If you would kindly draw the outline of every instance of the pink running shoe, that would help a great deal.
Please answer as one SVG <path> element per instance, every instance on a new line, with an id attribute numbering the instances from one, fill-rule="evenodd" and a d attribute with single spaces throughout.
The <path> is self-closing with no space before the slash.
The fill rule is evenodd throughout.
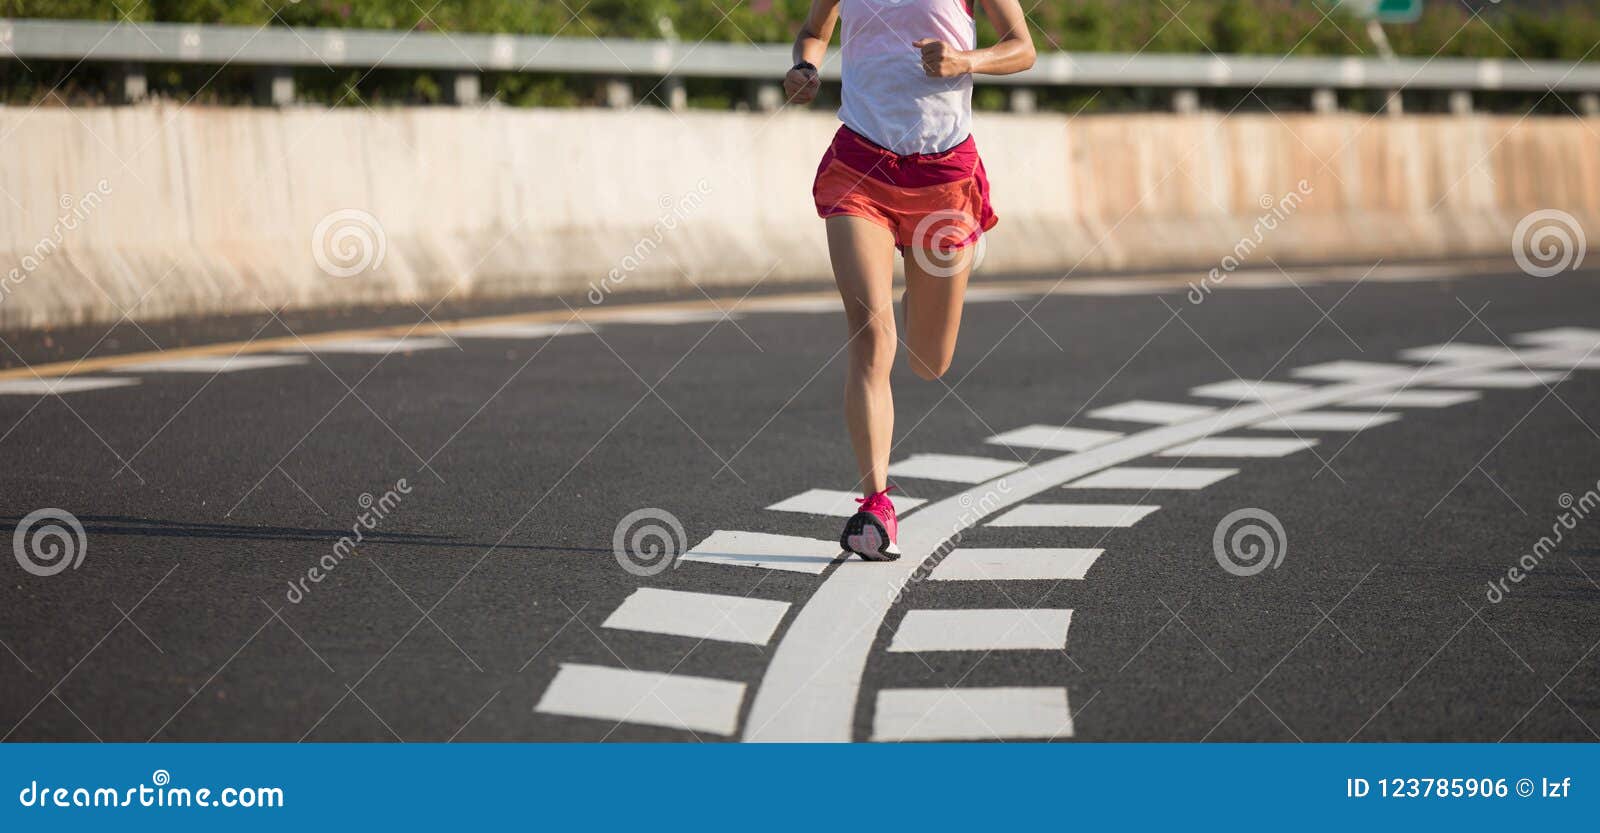
<path id="1" fill-rule="evenodd" d="M 887 494 L 892 486 L 867 497 L 855 499 L 861 506 L 860 510 L 848 520 L 840 539 L 840 547 L 869 561 L 889 561 L 898 559 L 901 554 L 896 543 L 898 525 L 895 509 Z"/>

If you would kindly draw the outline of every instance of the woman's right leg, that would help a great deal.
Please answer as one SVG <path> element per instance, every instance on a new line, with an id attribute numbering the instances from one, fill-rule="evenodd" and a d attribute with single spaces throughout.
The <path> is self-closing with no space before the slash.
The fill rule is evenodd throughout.
<path id="1" fill-rule="evenodd" d="M 859 217 L 843 215 L 826 218 L 830 256 L 849 327 L 849 358 L 844 398 L 846 420 L 861 479 L 862 494 L 871 495 L 887 488 L 887 469 L 893 430 L 893 404 L 890 382 L 897 342 L 893 304 L 893 261 L 895 253 L 893 237 L 886 228 Z"/>

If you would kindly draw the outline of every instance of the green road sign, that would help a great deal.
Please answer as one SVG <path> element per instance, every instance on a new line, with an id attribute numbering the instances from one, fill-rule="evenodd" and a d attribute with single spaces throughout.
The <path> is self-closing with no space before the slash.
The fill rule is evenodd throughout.
<path id="1" fill-rule="evenodd" d="M 1373 19 L 1386 23 L 1413 23 L 1420 17 L 1422 9 L 1422 0 L 1341 0 L 1341 5 L 1349 9 L 1358 16 Z"/>

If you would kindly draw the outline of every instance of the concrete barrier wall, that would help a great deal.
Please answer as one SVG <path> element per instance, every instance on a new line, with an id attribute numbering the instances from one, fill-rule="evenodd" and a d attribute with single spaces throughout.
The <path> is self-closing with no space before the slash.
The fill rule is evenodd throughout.
<path id="1" fill-rule="evenodd" d="M 0 108 L 0 328 L 307 307 L 536 293 L 565 295 L 575 305 L 613 291 L 815 280 L 829 275 L 821 224 L 810 207 L 810 178 L 836 123 L 823 113 L 736 114 L 485 109 L 224 109 L 158 106 L 75 110 Z M 1510 254 L 1512 229 L 1527 212 L 1548 207 L 1569 212 L 1592 233 L 1600 230 L 1600 124 L 1575 118 L 1151 115 L 1083 117 L 980 115 L 977 129 L 1002 223 L 990 235 L 982 272 L 1002 273 L 1183 266 L 1197 269 L 1345 259 Z"/>

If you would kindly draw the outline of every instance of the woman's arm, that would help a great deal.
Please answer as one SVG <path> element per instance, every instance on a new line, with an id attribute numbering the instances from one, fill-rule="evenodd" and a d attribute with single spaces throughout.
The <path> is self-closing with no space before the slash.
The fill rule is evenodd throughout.
<path id="1" fill-rule="evenodd" d="M 786 74 L 784 82 L 786 97 L 791 103 L 808 104 L 814 99 L 820 87 L 820 79 L 815 68 L 823 60 L 838 18 L 838 5 L 841 0 L 812 0 L 811 8 L 797 35 L 793 50 L 795 67 Z M 1014 6 L 1017 0 L 1009 0 Z M 810 69 L 801 64 L 810 64 Z"/>
<path id="2" fill-rule="evenodd" d="M 913 46 L 920 50 L 925 71 L 930 77 L 951 77 L 963 74 L 1007 75 L 1024 71 L 1034 66 L 1036 53 L 1019 0 L 982 0 L 983 7 L 999 37 L 994 46 L 967 51 L 956 50 L 945 42 L 926 38 L 914 42 Z"/>

